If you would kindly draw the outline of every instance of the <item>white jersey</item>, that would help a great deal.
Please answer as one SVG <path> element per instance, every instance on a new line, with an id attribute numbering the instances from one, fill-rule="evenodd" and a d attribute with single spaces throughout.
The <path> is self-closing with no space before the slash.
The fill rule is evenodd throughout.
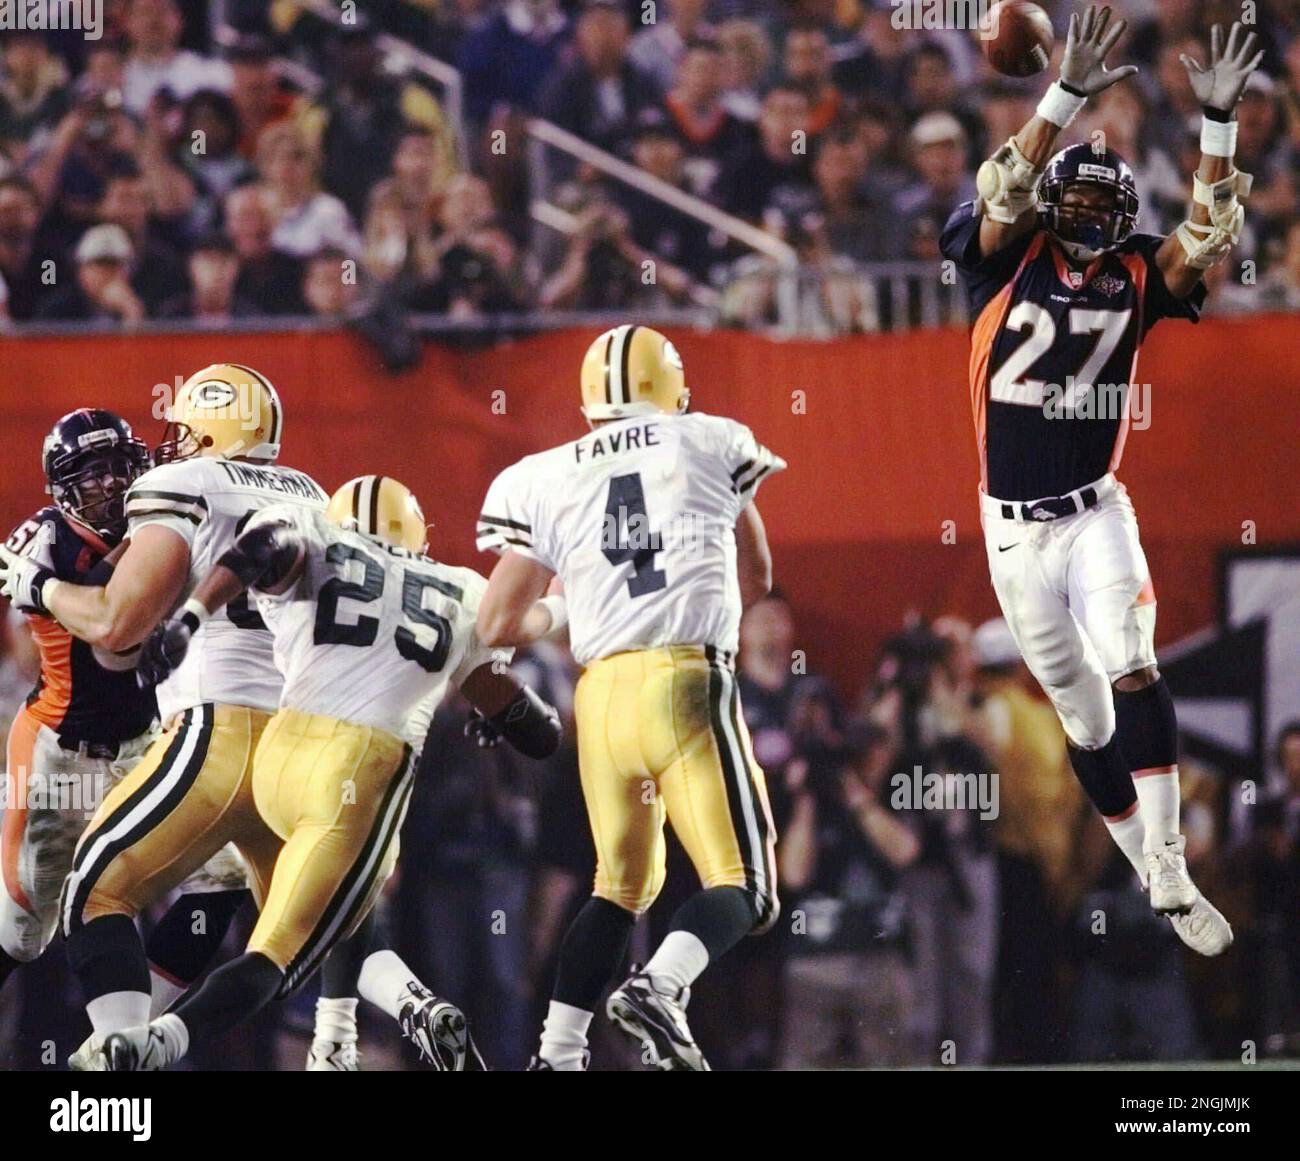
<path id="1" fill-rule="evenodd" d="M 386 731 L 420 750 L 432 718 L 451 684 L 458 687 L 470 673 L 495 659 L 508 663 L 512 651 L 489 649 L 480 643 L 475 627 L 479 602 L 487 582 L 480 574 L 386 545 L 329 522 L 321 511 L 288 504 L 267 509 L 253 520 L 290 525 L 306 552 L 303 575 L 281 595 L 254 592 L 258 610 L 273 634 L 276 661 L 284 677 L 282 706 Z"/>
<path id="2" fill-rule="evenodd" d="M 252 516 L 268 506 L 289 502 L 305 509 L 322 509 L 329 497 L 309 476 L 290 468 L 198 457 L 157 466 L 134 481 L 127 495 L 128 535 L 134 537 L 145 525 L 162 524 L 182 535 L 190 550 L 190 567 L 182 602 L 231 546 Z M 271 634 L 243 596 L 206 622 L 194 637 L 184 662 L 156 688 L 161 719 L 205 702 L 229 704 L 273 712 L 279 707 L 282 680 L 275 662 Z"/>
<path id="3" fill-rule="evenodd" d="M 511 549 L 542 563 L 562 579 L 568 604 L 572 652 L 580 665 L 620 652 L 673 645 L 700 645 L 735 652 L 742 606 L 736 568 L 735 522 L 764 477 L 786 468 L 785 462 L 757 443 L 749 428 L 730 419 L 697 413 L 632 417 L 602 425 L 577 440 L 525 458 L 501 473 L 489 488 L 478 526 L 478 548 L 504 552 Z"/>

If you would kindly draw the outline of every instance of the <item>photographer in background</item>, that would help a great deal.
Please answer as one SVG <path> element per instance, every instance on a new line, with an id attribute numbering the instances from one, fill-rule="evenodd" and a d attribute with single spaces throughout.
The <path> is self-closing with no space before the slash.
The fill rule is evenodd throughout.
<path id="1" fill-rule="evenodd" d="M 919 858 L 921 847 L 915 832 L 888 807 L 888 779 L 895 753 L 882 729 L 865 725 L 849 732 L 839 765 L 812 776 L 807 761 L 796 757 L 787 768 L 786 789 L 793 802 L 782 837 L 780 869 L 791 931 L 785 968 L 785 999 L 799 1017 L 786 1025 L 781 1062 L 785 1069 L 901 1066 L 910 1062 L 907 1014 L 913 998 L 906 952 L 906 907 L 898 873 Z"/>

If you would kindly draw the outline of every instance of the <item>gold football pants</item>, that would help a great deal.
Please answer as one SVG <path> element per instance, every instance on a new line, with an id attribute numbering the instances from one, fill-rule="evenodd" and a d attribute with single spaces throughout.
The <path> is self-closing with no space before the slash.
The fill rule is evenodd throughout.
<path id="1" fill-rule="evenodd" d="M 638 915 L 649 907 L 661 890 L 665 873 L 664 821 L 666 816 L 693 863 L 704 887 L 735 886 L 749 894 L 759 931 L 772 925 L 778 913 L 774 851 L 775 835 L 763 774 L 755 759 L 740 707 L 735 675 L 727 659 L 710 647 L 675 646 L 621 653 L 593 662 L 584 672 L 574 693 L 582 787 L 598 858 L 594 893 Z"/>
<path id="2" fill-rule="evenodd" d="M 63 886 L 62 913 L 65 934 L 97 917 L 112 914 L 136 915 L 180 884 L 230 842 L 236 845 L 247 867 L 248 883 L 260 903 L 281 843 L 259 817 L 252 794 L 253 757 L 270 715 L 252 708 L 205 703 L 175 715 L 161 735 L 120 783 L 107 795 L 78 842 L 71 871 Z M 244 886 L 237 877 L 230 886 Z"/>
<path id="3" fill-rule="evenodd" d="M 286 973 L 280 994 L 288 995 L 313 974 L 333 946 L 353 932 L 369 912 L 396 863 L 399 833 L 414 777 L 412 747 L 384 731 L 282 707 L 266 727 L 254 761 L 253 794 L 260 816 L 283 842 L 260 915 L 246 949 L 266 956 Z"/>

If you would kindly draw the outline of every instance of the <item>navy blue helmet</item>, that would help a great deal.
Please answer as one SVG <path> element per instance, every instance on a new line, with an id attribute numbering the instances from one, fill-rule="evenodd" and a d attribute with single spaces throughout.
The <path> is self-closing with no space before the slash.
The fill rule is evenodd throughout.
<path id="1" fill-rule="evenodd" d="M 70 412 L 57 422 L 43 443 L 43 465 L 49 494 L 63 511 L 108 540 L 118 542 L 126 531 L 125 496 L 131 482 L 151 466 L 150 454 L 144 442 L 134 436 L 129 423 L 108 410 L 84 408 Z"/>
<path id="2" fill-rule="evenodd" d="M 1138 221 L 1139 199 L 1132 170 L 1126 161 L 1113 150 L 1096 150 L 1090 143 L 1080 143 L 1061 150 L 1048 163 L 1038 189 L 1039 214 L 1043 225 L 1057 238 L 1073 258 L 1088 260 L 1124 242 Z M 1084 186 L 1109 190 L 1113 196 L 1113 206 L 1105 211 L 1081 210 L 1061 203 L 1069 188 Z"/>

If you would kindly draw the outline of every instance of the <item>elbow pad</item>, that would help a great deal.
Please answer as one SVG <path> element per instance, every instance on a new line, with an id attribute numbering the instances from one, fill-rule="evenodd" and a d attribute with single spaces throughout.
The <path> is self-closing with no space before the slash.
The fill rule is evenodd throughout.
<path id="1" fill-rule="evenodd" d="M 1207 225 L 1186 220 L 1177 229 L 1176 236 L 1183 247 L 1190 267 L 1202 270 L 1213 267 L 1226 258 L 1232 245 L 1238 241 L 1244 221 L 1244 206 L 1240 203 L 1249 193 L 1253 180 L 1252 175 L 1236 171 L 1215 183 L 1205 183 L 1195 174 L 1193 200 L 1208 209 L 1211 222 Z"/>
<path id="2" fill-rule="evenodd" d="M 289 526 L 282 524 L 259 524 L 242 534 L 235 543 L 217 562 L 235 574 L 246 587 L 272 585 L 286 574 L 296 561 L 298 554 L 298 545 L 287 534 Z"/>
<path id="3" fill-rule="evenodd" d="M 524 686 L 506 707 L 488 720 L 510 743 L 521 754 L 534 759 L 548 758 L 558 748 L 563 732 L 558 712 L 553 706 L 543 700 L 529 686 Z"/>
<path id="4" fill-rule="evenodd" d="M 993 221 L 1006 224 L 1013 223 L 1037 204 L 1037 188 L 1043 171 L 1034 167 L 1011 138 L 978 168 L 976 182 L 984 213 Z"/>

